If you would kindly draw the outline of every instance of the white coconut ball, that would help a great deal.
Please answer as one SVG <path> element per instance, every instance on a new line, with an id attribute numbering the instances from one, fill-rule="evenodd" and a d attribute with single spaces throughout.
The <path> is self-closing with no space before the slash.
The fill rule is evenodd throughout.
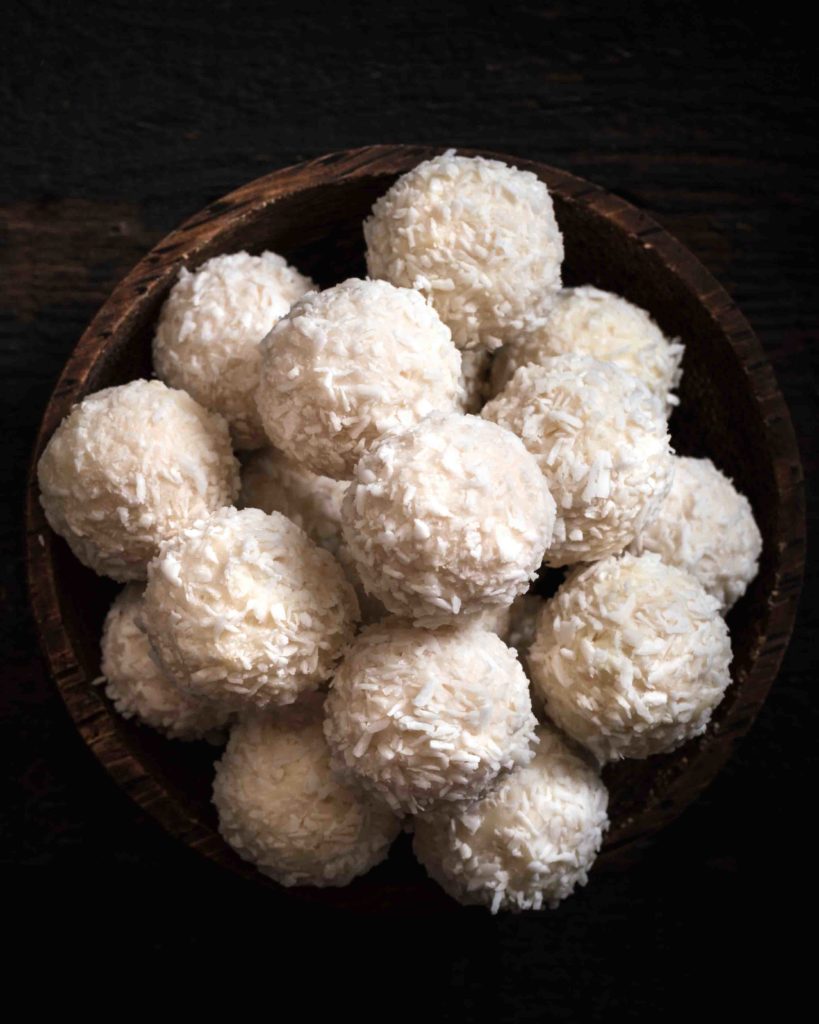
<path id="1" fill-rule="evenodd" d="M 185 392 L 170 389 L 158 381 L 139 380 L 89 395 L 71 411 L 56 430 L 38 462 L 38 479 L 43 509 L 51 528 L 65 539 L 78 559 L 85 565 L 120 582 L 145 579 L 148 562 L 156 555 L 160 544 L 190 522 L 234 500 L 239 486 L 238 464 L 233 456 L 227 426 L 221 416 L 208 412 Z"/>
<path id="2" fill-rule="evenodd" d="M 681 375 L 680 365 L 684 349 L 678 340 L 669 340 L 646 311 L 617 295 L 589 286 L 565 289 L 560 292 L 544 323 L 514 339 L 497 354 L 493 362 L 491 377 L 492 393 L 497 394 L 512 377 L 518 367 L 529 364 L 541 364 L 546 358 L 574 352 L 588 355 L 601 361 L 615 363 L 642 381 L 668 406 L 678 403 L 671 391 L 678 386 Z"/>
<path id="3" fill-rule="evenodd" d="M 293 462 L 274 448 L 266 448 L 251 454 L 242 467 L 240 501 L 241 506 L 261 509 L 267 513 L 278 512 L 290 519 L 305 531 L 311 539 L 334 554 L 338 553 L 341 542 L 341 507 L 348 483 L 313 473 L 302 465 Z"/>
<path id="4" fill-rule="evenodd" d="M 185 695 L 170 682 L 159 666 L 146 635 L 140 625 L 143 602 L 141 585 L 133 583 L 123 589 L 112 604 L 105 620 L 101 643 L 101 671 L 105 681 L 105 691 L 119 714 L 128 719 L 134 717 L 172 739 L 220 741 L 230 717 L 221 707 Z"/>
<path id="5" fill-rule="evenodd" d="M 545 905 L 553 907 L 571 894 L 577 885 L 585 885 L 608 825 L 607 811 L 608 793 L 598 774 L 568 747 L 557 731 L 545 725 L 538 729 L 538 745 L 534 759 L 527 766 L 505 778 L 498 787 L 485 796 L 457 807 L 428 812 L 415 820 L 414 852 L 431 877 L 460 903 L 488 906 L 494 914 L 500 910 L 539 910 Z"/>
<path id="6" fill-rule="evenodd" d="M 534 458 L 511 432 L 473 416 L 435 414 L 411 429 L 386 435 L 359 462 L 343 505 L 343 533 L 365 588 L 380 599 L 389 610 L 430 625 L 507 605 L 532 582 L 551 539 L 555 513 L 554 500 Z"/>
<path id="7" fill-rule="evenodd" d="M 263 363 L 257 403 L 268 438 L 279 449 L 314 472 L 340 479 L 349 479 L 358 459 L 384 432 L 413 425 L 433 410 L 453 411 L 461 402 L 460 358 L 447 327 L 419 293 L 383 282 L 351 279 L 320 293 L 309 293 L 281 319 L 263 343 Z"/>
<path id="8" fill-rule="evenodd" d="M 322 731 L 321 714 L 311 706 L 302 709 L 301 704 L 274 714 L 249 713 L 234 726 L 225 752 L 217 765 L 212 796 L 218 812 L 220 832 L 229 845 L 245 860 L 282 885 L 344 886 L 382 861 L 400 830 L 401 822 L 385 804 L 336 778 L 330 768 L 329 754 Z"/>
<path id="9" fill-rule="evenodd" d="M 529 762 L 536 721 L 532 711 L 527 680 L 514 654 L 496 634 L 476 627 L 443 627 L 434 631 L 412 626 L 395 618 L 364 629 L 348 650 L 334 678 L 325 705 L 325 731 L 336 769 L 388 801 L 396 810 L 416 812 L 440 802 L 468 799 L 480 795 L 503 773 Z"/>
<path id="10" fill-rule="evenodd" d="M 541 365 L 521 366 L 504 390 L 484 407 L 481 416 L 517 434 L 535 457 L 558 507 L 552 544 L 546 554 L 547 564 L 557 566 L 600 559 L 623 550 L 657 514 L 670 488 L 674 466 L 663 406 L 642 382 L 615 365 L 576 354 L 549 358 Z"/>
<path id="11" fill-rule="evenodd" d="M 731 645 L 727 628 L 719 613 L 719 603 L 688 573 L 663 563 L 654 553 L 637 557 L 627 553 L 573 572 L 542 612 L 528 661 L 534 688 L 545 699 L 548 716 L 563 730 L 594 753 L 602 763 L 624 757 L 639 758 L 671 750 L 703 732 L 730 682 Z"/>
<path id="12" fill-rule="evenodd" d="M 707 592 L 719 600 L 725 613 L 741 597 L 757 573 L 762 539 L 748 499 L 737 491 L 730 480 L 717 469 L 709 459 L 675 458 L 675 471 L 672 486 L 655 519 L 645 527 L 629 548 L 634 554 L 650 551 L 659 554 L 665 563 L 684 569 L 698 580 Z"/>
<path id="13" fill-rule="evenodd" d="M 424 162 L 403 176 L 375 203 L 371 216 L 364 224 L 369 274 L 394 284 L 417 289 L 430 298 L 459 348 L 494 349 L 525 327 L 542 323 L 561 283 L 563 242 L 547 186 L 533 174 L 494 160 L 458 156 L 452 151 Z"/>
<path id="14" fill-rule="evenodd" d="M 297 299 L 314 287 L 312 281 L 287 264 L 283 257 L 269 251 L 257 256 L 241 252 L 211 258 L 193 273 L 183 268 L 162 309 L 153 345 L 154 366 L 158 376 L 170 386 L 185 390 L 204 406 L 223 415 L 228 422 L 236 449 L 251 449 L 265 445 L 266 439 L 255 401 L 261 362 L 260 342 Z"/>
<path id="15" fill-rule="evenodd" d="M 260 510 L 225 508 L 194 524 L 164 545 L 160 554 L 150 567 L 145 597 L 144 625 L 164 669 L 182 691 L 238 710 L 288 704 L 327 680 L 355 628 L 358 612 L 355 596 L 338 563 L 291 521 L 278 513 L 267 515 Z"/>

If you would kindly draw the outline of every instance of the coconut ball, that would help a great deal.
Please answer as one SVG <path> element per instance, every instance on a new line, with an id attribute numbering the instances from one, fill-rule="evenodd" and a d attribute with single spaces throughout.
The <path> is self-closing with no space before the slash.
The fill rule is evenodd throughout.
<path id="1" fill-rule="evenodd" d="M 325 731 L 336 770 L 383 798 L 396 810 L 414 813 L 440 802 L 467 799 L 480 795 L 504 772 L 528 763 L 536 724 L 526 678 L 514 654 L 497 635 L 474 626 L 444 627 L 434 631 L 416 627 L 395 618 L 364 629 L 348 650 L 334 678 L 325 705 Z"/>
<path id="2" fill-rule="evenodd" d="M 452 809 L 431 811 L 415 820 L 414 852 L 429 874 L 451 896 L 462 903 L 488 906 L 494 914 L 500 910 L 540 910 L 544 904 L 553 907 L 571 894 L 577 885 L 585 885 L 608 825 L 607 811 L 608 793 L 598 774 L 572 751 L 553 727 L 539 727 L 537 752 L 529 765 L 505 778 L 498 787 L 485 796 Z"/>
<path id="3" fill-rule="evenodd" d="M 534 688 L 546 701 L 546 712 L 562 730 L 592 751 L 602 763 L 625 757 L 639 758 L 671 750 L 703 732 L 730 682 L 731 647 L 727 628 L 719 613 L 719 604 L 685 571 L 664 564 L 655 553 L 637 557 L 627 553 L 619 558 L 611 557 L 571 574 L 542 612 L 528 660 Z"/>
<path id="4" fill-rule="evenodd" d="M 184 392 L 170 389 L 158 381 L 139 380 L 92 394 L 75 406 L 53 434 L 37 465 L 42 508 L 52 529 L 65 539 L 78 559 L 85 565 L 120 582 L 145 578 L 148 563 L 156 554 L 161 542 L 177 533 L 185 524 L 233 501 L 239 488 L 238 464 L 233 456 L 227 426 L 221 417 L 206 410 Z"/>
<path id="5" fill-rule="evenodd" d="M 230 709 L 261 708 L 292 703 L 301 693 L 312 690 L 328 679 L 347 642 L 352 638 L 358 616 L 355 595 L 334 557 L 313 543 L 297 525 L 278 513 L 267 515 L 260 510 L 224 508 L 193 524 L 166 544 L 151 565 L 145 597 L 144 624 L 164 670 L 179 688 L 192 696 L 213 700 Z"/>
<path id="6" fill-rule="evenodd" d="M 374 205 L 371 217 L 364 224 L 369 275 L 418 290 L 430 298 L 459 348 L 495 349 L 526 326 L 542 323 L 560 285 L 563 243 L 548 189 L 535 175 L 495 160 L 457 156 L 453 150 L 421 164 L 403 176 Z"/>
<path id="7" fill-rule="evenodd" d="M 320 293 L 309 293 L 281 319 L 263 343 L 263 365 L 257 401 L 266 432 L 276 447 L 314 472 L 340 479 L 349 479 L 358 459 L 386 431 L 411 426 L 435 409 L 454 410 L 461 400 L 460 359 L 449 331 L 419 293 L 383 282 L 351 279 Z"/>
<path id="8" fill-rule="evenodd" d="M 685 347 L 676 340 L 669 340 L 645 310 L 612 293 L 589 286 L 561 290 L 544 323 L 514 339 L 497 354 L 493 363 L 491 379 L 492 393 L 497 394 L 512 377 L 518 367 L 529 364 L 542 364 L 545 358 L 575 352 L 585 354 L 605 362 L 613 362 L 642 381 L 668 406 L 678 403 L 671 390 L 678 386 L 681 375 L 680 364 Z"/>
<path id="9" fill-rule="evenodd" d="M 208 702 L 191 698 L 175 688 L 162 671 L 152 653 L 148 638 L 140 626 L 143 603 L 142 586 L 132 583 L 123 589 L 112 604 L 105 621 L 101 644 L 102 661 L 101 670 L 106 682 L 105 691 L 119 713 L 126 718 L 133 717 L 173 739 L 188 740 L 205 739 L 219 743 L 230 716 L 221 708 Z"/>
<path id="10" fill-rule="evenodd" d="M 488 608 L 508 606 L 517 595 L 529 588 L 551 539 L 555 513 L 554 501 L 534 459 L 514 434 L 474 416 L 434 414 L 411 429 L 386 435 L 360 460 L 343 505 L 343 533 L 365 588 L 394 612 L 431 626 L 459 615 L 474 615 Z"/>
<path id="11" fill-rule="evenodd" d="M 549 358 L 541 365 L 521 366 L 503 392 L 483 407 L 482 416 L 517 434 L 536 458 L 558 507 L 552 544 L 546 554 L 546 562 L 553 567 L 598 559 L 621 552 L 657 513 L 671 485 L 674 467 L 663 406 L 643 383 L 614 364 L 601 362 L 584 355 L 572 354 Z"/>
<path id="12" fill-rule="evenodd" d="M 654 521 L 645 527 L 629 548 L 635 555 L 647 551 L 656 552 L 666 563 L 683 569 L 696 578 L 707 592 L 719 600 L 724 613 L 741 597 L 757 573 L 762 539 L 747 498 L 736 490 L 731 481 L 718 470 L 709 459 L 674 458 L 675 470 L 671 489 Z"/>
<path id="13" fill-rule="evenodd" d="M 251 454 L 244 464 L 241 475 L 240 504 L 244 507 L 258 508 L 267 513 L 278 512 L 290 519 L 305 531 L 311 540 L 337 555 L 341 541 L 341 506 L 348 484 L 317 474 L 290 460 L 274 448 L 266 448 Z"/>
<path id="14" fill-rule="evenodd" d="M 337 779 L 331 771 L 329 755 L 322 731 L 321 713 L 300 704 L 274 714 L 248 713 L 233 728 L 225 753 L 217 765 L 213 793 L 222 836 L 239 855 L 282 885 L 344 886 L 382 861 L 401 828 L 400 820 L 381 802 Z"/>
<path id="15" fill-rule="evenodd" d="M 484 350 L 464 350 L 461 355 L 461 375 L 462 397 L 460 407 L 465 413 L 478 414 L 486 400 L 489 381 L 489 375 L 492 362 L 492 355 Z"/>
<path id="16" fill-rule="evenodd" d="M 194 273 L 183 268 L 162 309 L 153 345 L 153 360 L 157 375 L 170 386 L 183 389 L 207 408 L 220 413 L 228 420 L 235 448 L 250 449 L 262 446 L 266 441 L 255 401 L 261 362 L 260 342 L 297 299 L 314 287 L 312 281 L 287 264 L 283 257 L 269 251 L 257 256 L 242 252 L 211 258 Z"/>

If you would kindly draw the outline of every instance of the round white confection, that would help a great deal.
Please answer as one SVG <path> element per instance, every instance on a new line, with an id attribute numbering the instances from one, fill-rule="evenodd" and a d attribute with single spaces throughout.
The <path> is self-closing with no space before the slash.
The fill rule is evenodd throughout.
<path id="1" fill-rule="evenodd" d="M 645 527 L 629 548 L 635 555 L 647 551 L 656 552 L 668 564 L 682 568 L 698 579 L 707 592 L 719 600 L 725 612 L 741 597 L 757 573 L 762 539 L 747 498 L 736 490 L 730 480 L 717 469 L 709 459 L 675 458 L 675 473 L 671 489 L 654 521 Z"/>
<path id="2" fill-rule="evenodd" d="M 478 414 L 486 400 L 489 381 L 489 375 L 492 362 L 492 355 L 484 350 L 464 350 L 461 355 L 461 382 L 463 393 L 461 408 L 465 413 Z"/>
<path id="3" fill-rule="evenodd" d="M 260 510 L 225 508 L 194 524 L 164 546 L 158 558 L 150 565 L 143 622 L 164 669 L 182 691 L 237 709 L 288 704 L 328 679 L 354 629 L 359 614 L 354 593 L 333 556 L 312 542 L 300 528 L 279 513 L 267 515 Z"/>
<path id="4" fill-rule="evenodd" d="M 471 415 L 432 415 L 414 428 L 384 436 L 359 462 L 343 505 L 343 533 L 366 589 L 379 598 L 389 610 L 429 625 L 507 605 L 530 585 L 551 539 L 555 513 L 554 502 L 536 461 L 513 433 Z"/>
<path id="5" fill-rule="evenodd" d="M 348 483 L 319 475 L 288 459 L 276 449 L 267 448 L 251 454 L 242 468 L 240 502 L 242 506 L 262 509 L 266 513 L 278 512 L 290 519 L 305 531 L 311 539 L 334 554 L 338 553 L 341 542 L 341 507 Z"/>
<path id="6" fill-rule="evenodd" d="M 281 319 L 262 344 L 263 362 L 257 401 L 264 427 L 273 444 L 291 458 L 317 473 L 348 480 L 359 457 L 386 431 L 413 425 L 433 410 L 453 411 L 462 400 L 459 354 L 452 342 L 450 332 L 419 293 L 383 282 L 351 279 L 320 293 L 309 293 Z"/>
<path id="7" fill-rule="evenodd" d="M 703 731 L 730 682 L 731 645 L 727 628 L 719 613 L 719 603 L 688 573 L 663 563 L 655 553 L 636 557 L 628 553 L 573 572 L 542 612 L 528 659 L 533 685 L 546 702 L 546 711 L 556 724 L 605 762 L 624 757 L 640 758 L 672 750 Z"/>
<path id="8" fill-rule="evenodd" d="M 548 189 L 535 175 L 495 160 L 461 157 L 451 151 L 421 164 L 403 176 L 374 205 L 372 215 L 364 224 L 369 274 L 415 289 L 430 297 L 458 347 L 493 349 L 525 327 L 542 323 L 560 285 L 563 243 Z"/>
<path id="9" fill-rule="evenodd" d="M 617 295 L 589 286 L 561 290 L 545 322 L 538 327 L 515 338 L 497 354 L 492 367 L 492 393 L 497 394 L 511 378 L 518 367 L 529 364 L 541 364 L 545 358 L 575 352 L 588 355 L 605 362 L 613 362 L 643 381 L 667 406 L 678 403 L 672 391 L 679 383 L 681 375 L 680 364 L 684 349 L 678 340 L 668 340 L 647 312 Z"/>
<path id="10" fill-rule="evenodd" d="M 492 910 L 540 910 L 544 904 L 553 907 L 587 881 L 587 875 L 599 851 L 608 822 L 607 814 L 608 792 L 598 774 L 568 747 L 558 733 L 549 727 L 539 727 L 537 752 L 529 765 L 503 779 L 498 787 L 482 798 L 457 807 L 432 811 L 415 820 L 414 852 L 432 878 L 460 903 L 486 905 Z"/>
<path id="11" fill-rule="evenodd" d="M 183 268 L 162 309 L 153 345 L 153 360 L 157 375 L 170 386 L 185 390 L 207 408 L 222 414 L 228 421 L 236 448 L 258 448 L 266 442 L 255 400 L 261 362 L 260 342 L 300 296 L 314 287 L 312 281 L 287 264 L 281 256 L 268 251 L 257 257 L 240 252 L 211 258 L 194 273 Z"/>
<path id="12" fill-rule="evenodd" d="M 622 551 L 657 513 L 671 485 L 673 473 L 672 453 L 662 404 L 644 384 L 612 363 L 604 363 L 582 355 L 566 355 L 547 359 L 541 366 L 530 365 L 519 368 L 505 389 L 484 407 L 482 416 L 516 433 L 536 458 L 558 507 L 552 544 L 546 554 L 546 562 L 553 566 L 596 560 Z"/>
<path id="13" fill-rule="evenodd" d="M 222 836 L 244 858 L 281 885 L 344 886 L 383 860 L 401 828 L 400 820 L 381 802 L 339 780 L 331 772 L 327 747 L 323 736 L 320 711 L 300 704 L 273 714 L 249 713 L 234 726 L 224 755 L 217 764 L 213 795 Z"/>
<path id="14" fill-rule="evenodd" d="M 205 739 L 218 743 L 230 717 L 221 707 L 187 696 L 174 686 L 162 671 L 152 653 L 149 641 L 140 624 L 143 603 L 141 585 L 131 583 L 117 596 L 106 617 L 101 644 L 102 659 L 101 670 L 106 682 L 105 691 L 119 713 L 126 718 L 133 717 L 171 738 L 183 740 Z"/>
<path id="15" fill-rule="evenodd" d="M 399 620 L 390 619 L 363 630 L 348 650 L 334 678 L 325 705 L 325 730 L 335 767 L 390 803 L 394 809 L 413 813 L 441 802 L 466 799 L 481 795 L 502 773 L 529 762 L 535 725 L 526 678 L 514 654 L 497 635 L 474 626 L 444 627 L 434 631 L 412 626 Z"/>
<path id="16" fill-rule="evenodd" d="M 223 418 L 206 410 L 184 392 L 170 389 L 158 381 L 137 380 L 125 385 L 109 388 L 85 398 L 59 425 L 39 461 L 38 474 L 42 505 L 51 528 L 66 540 L 77 558 L 85 565 L 120 582 L 145 578 L 148 563 L 157 553 L 160 543 L 190 522 L 234 500 L 239 486 L 238 464 L 233 456 L 227 426 Z"/>

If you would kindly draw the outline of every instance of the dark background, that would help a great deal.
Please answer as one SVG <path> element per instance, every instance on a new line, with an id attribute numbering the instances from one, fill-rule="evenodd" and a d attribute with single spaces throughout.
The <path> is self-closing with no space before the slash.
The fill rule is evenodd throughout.
<path id="1" fill-rule="evenodd" d="M 39 417 L 59 370 L 83 328 L 120 276 L 160 237 L 207 202 L 261 173 L 335 149 L 383 141 L 473 145 L 549 162 L 588 178 L 644 208 L 693 250 L 730 291 L 758 332 L 791 407 L 807 475 L 816 469 L 814 356 L 819 313 L 817 281 L 817 110 L 812 33 L 786 5 L 772 5 L 755 20 L 748 5 L 609 3 L 377 4 L 153 3 L 88 0 L 82 4 L 10 1 L 2 5 L 0 69 L 0 299 L 2 443 L 2 630 L 6 640 L 0 703 L 0 750 L 7 763 L 1 825 L 7 937 L 44 982 L 66 967 L 79 996 L 89 980 L 108 976 L 128 992 L 169 973 L 186 997 L 230 988 L 239 1010 L 250 987 L 266 987 L 269 1013 L 288 990 L 307 1010 L 325 999 L 366 1019 L 409 1009 L 431 1020 L 585 1020 L 757 1009 L 770 997 L 784 1009 L 800 987 L 799 936 L 812 919 L 810 879 L 816 858 L 815 705 L 817 571 L 810 568 L 797 631 L 770 698 L 739 754 L 702 798 L 626 872 L 603 875 L 554 913 L 522 918 L 461 914 L 438 920 L 365 919 L 309 909 L 226 876 L 169 839 L 122 796 L 82 746 L 39 662 L 25 597 L 19 526 L 23 476 Z M 372 1002 L 374 979 L 391 989 L 391 998 Z"/>

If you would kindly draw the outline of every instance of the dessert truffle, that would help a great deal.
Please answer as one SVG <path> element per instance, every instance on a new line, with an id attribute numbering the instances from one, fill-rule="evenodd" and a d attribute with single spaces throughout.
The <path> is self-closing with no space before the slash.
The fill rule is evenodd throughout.
<path id="1" fill-rule="evenodd" d="M 153 357 L 156 374 L 168 385 L 185 390 L 205 407 L 223 415 L 228 422 L 236 449 L 253 449 L 267 443 L 255 402 L 261 362 L 260 342 L 296 300 L 314 285 L 276 253 L 264 252 L 259 257 L 239 252 L 212 258 L 193 273 L 183 268 L 163 307 L 153 345 Z"/>
<path id="2" fill-rule="evenodd" d="M 219 742 L 230 717 L 221 707 L 187 696 L 176 688 L 163 673 L 152 653 L 148 638 L 139 625 L 142 609 L 142 586 L 132 582 L 124 588 L 114 601 L 106 617 L 101 644 L 101 670 L 106 682 L 105 691 L 119 713 L 126 718 L 133 717 L 173 739 Z"/>
<path id="3" fill-rule="evenodd" d="M 709 459 L 674 458 L 675 470 L 672 486 L 655 519 L 642 530 L 629 549 L 635 554 L 650 551 L 659 554 L 665 563 L 684 569 L 697 579 L 707 592 L 719 600 L 725 613 L 741 597 L 757 573 L 762 539 L 747 498 L 736 490 L 731 481 L 716 468 Z"/>
<path id="4" fill-rule="evenodd" d="M 50 526 L 65 539 L 78 559 L 93 570 L 121 582 L 145 578 L 148 563 L 157 553 L 160 543 L 197 518 L 235 500 L 239 482 L 238 464 L 232 453 L 227 425 L 221 416 L 208 412 L 185 392 L 170 389 L 158 381 L 138 380 L 85 397 L 68 415 L 54 433 L 37 465 L 42 506 Z"/>
<path id="5" fill-rule="evenodd" d="M 262 373 L 256 400 L 268 438 L 279 449 L 314 472 L 340 479 L 349 479 L 358 459 L 386 431 L 413 425 L 433 410 L 453 411 L 461 403 L 460 358 L 447 327 L 419 293 L 383 282 L 351 279 L 324 292 L 307 294 L 280 320 L 262 344 Z"/>
<path id="6" fill-rule="evenodd" d="M 384 859 L 402 824 L 385 804 L 338 779 L 331 771 L 328 752 L 322 731 L 320 710 L 308 699 L 306 708 L 301 703 L 274 713 L 249 712 L 233 727 L 226 750 L 217 765 L 213 791 L 221 835 L 241 857 L 284 886 L 309 885 L 322 887 L 346 885 Z"/>
<path id="7" fill-rule="evenodd" d="M 545 700 L 547 713 L 562 730 L 592 751 L 602 763 L 624 757 L 639 758 L 674 749 L 703 731 L 730 682 L 731 647 L 727 628 L 719 613 L 719 605 L 689 573 L 663 563 L 655 553 L 637 557 L 627 553 L 574 571 L 542 612 L 528 660 L 534 688 Z"/>
<path id="8" fill-rule="evenodd" d="M 622 551 L 656 515 L 670 487 L 673 474 L 672 452 L 662 404 L 643 383 L 614 364 L 579 355 L 565 355 L 546 359 L 542 365 L 521 366 L 504 390 L 484 407 L 481 415 L 518 435 L 539 464 L 558 507 L 553 539 L 545 560 L 552 567 L 599 559 Z"/>
<path id="9" fill-rule="evenodd" d="M 513 433 L 474 416 L 433 414 L 411 429 L 385 435 L 359 462 L 343 505 L 343 534 L 365 587 L 393 612 L 429 625 L 508 604 L 530 586 L 551 539 L 556 507 L 535 459 Z"/>
<path id="10" fill-rule="evenodd" d="M 472 798 L 481 794 L 504 772 L 529 762 L 536 720 L 532 711 L 527 679 L 514 654 L 497 635 L 476 626 L 444 627 L 431 631 L 390 618 L 363 631 L 348 650 L 334 678 L 325 705 L 325 732 L 333 757 L 334 768 L 386 800 L 394 809 L 414 813 L 440 802 Z"/>
<path id="11" fill-rule="evenodd" d="M 341 537 L 341 507 L 348 483 L 318 475 L 303 466 L 293 462 L 274 448 L 266 448 L 250 454 L 242 469 L 240 503 L 242 507 L 258 508 L 267 513 L 278 512 L 290 519 L 305 531 L 312 540 L 334 554 L 338 553 Z"/>
<path id="12" fill-rule="evenodd" d="M 525 327 L 541 324 L 560 286 L 563 242 L 547 186 L 533 174 L 494 160 L 457 156 L 453 150 L 420 164 L 402 177 L 377 202 L 364 226 L 369 274 L 396 284 L 417 289 L 430 298 L 459 348 L 494 349 Z"/>
<path id="13" fill-rule="evenodd" d="M 529 364 L 541 364 L 545 358 L 574 352 L 588 355 L 601 361 L 615 363 L 642 381 L 668 406 L 678 403 L 671 391 L 678 386 L 681 375 L 680 364 L 685 347 L 676 340 L 669 340 L 646 311 L 616 295 L 590 286 L 561 290 L 544 323 L 516 337 L 497 354 L 493 362 L 491 377 L 492 393 L 497 394 L 511 378 L 518 367 Z"/>
<path id="14" fill-rule="evenodd" d="M 503 779 L 499 786 L 483 797 L 453 808 L 441 808 L 420 816 L 415 822 L 414 852 L 431 877 L 460 903 L 486 905 L 492 910 L 540 910 L 544 904 L 553 907 L 587 881 L 587 875 L 599 851 L 607 824 L 608 791 L 597 773 L 576 754 L 552 727 L 538 728 L 538 746 L 531 764 Z"/>
<path id="15" fill-rule="evenodd" d="M 192 525 L 166 544 L 150 567 L 143 618 L 146 631 L 166 673 L 183 692 L 215 701 L 228 709 L 259 708 L 292 703 L 303 692 L 311 690 L 328 679 L 347 642 L 352 638 L 358 616 L 357 600 L 338 563 L 291 521 L 278 513 L 267 515 L 260 510 L 225 508 Z"/>

